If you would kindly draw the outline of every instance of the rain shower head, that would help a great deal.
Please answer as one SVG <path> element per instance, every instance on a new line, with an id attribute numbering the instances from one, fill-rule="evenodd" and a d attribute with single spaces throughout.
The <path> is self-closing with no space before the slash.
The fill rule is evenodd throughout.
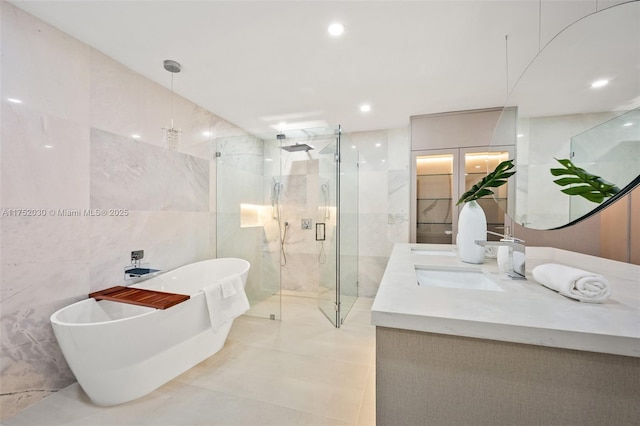
<path id="1" fill-rule="evenodd" d="M 305 144 L 301 144 L 295 143 L 297 144 L 287 146 L 283 146 L 280 148 L 289 152 L 294 152 L 303 151 L 307 152 L 310 150 L 315 149 L 309 145 Z"/>

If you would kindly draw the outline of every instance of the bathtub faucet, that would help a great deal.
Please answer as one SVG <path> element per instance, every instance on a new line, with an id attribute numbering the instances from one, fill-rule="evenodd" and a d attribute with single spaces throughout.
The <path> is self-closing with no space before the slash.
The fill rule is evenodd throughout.
<path id="1" fill-rule="evenodd" d="M 150 274 L 153 274 L 161 271 L 156 269 L 150 269 L 147 264 L 142 264 L 141 261 L 144 256 L 144 250 L 136 250 L 131 252 L 131 265 L 126 267 L 124 272 L 125 280 L 130 280 L 136 278 L 140 278 Z"/>
<path id="2" fill-rule="evenodd" d="M 141 261 L 144 256 L 144 250 L 135 250 L 131 252 L 131 264 L 135 266 L 140 266 Z"/>

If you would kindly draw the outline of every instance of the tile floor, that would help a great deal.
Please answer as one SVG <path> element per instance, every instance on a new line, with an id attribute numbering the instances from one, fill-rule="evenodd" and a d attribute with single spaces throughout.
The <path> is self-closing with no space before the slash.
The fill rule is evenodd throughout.
<path id="1" fill-rule="evenodd" d="M 99 407 L 92 404 L 77 383 L 62 390 L 4 421 L 4 426 L 35 425 L 243 425 L 375 425 L 375 328 L 370 325 L 370 310 L 373 299 L 359 298 L 341 329 L 335 329 L 318 309 L 315 298 L 283 296 L 282 321 L 243 316 L 236 319 L 225 346 L 221 351 L 145 397 L 114 407 Z"/>

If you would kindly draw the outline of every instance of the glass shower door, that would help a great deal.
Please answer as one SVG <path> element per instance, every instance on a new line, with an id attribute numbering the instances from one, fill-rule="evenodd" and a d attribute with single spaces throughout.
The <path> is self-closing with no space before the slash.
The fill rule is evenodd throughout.
<path id="1" fill-rule="evenodd" d="M 245 135 L 218 138 L 215 145 L 216 195 L 216 212 L 215 216 L 216 236 L 216 258 L 237 257 L 249 261 L 251 266 L 245 288 L 251 307 L 245 315 L 281 320 L 280 276 L 278 237 L 278 228 L 277 215 L 274 211 L 275 202 L 272 190 L 273 182 L 280 182 L 279 165 L 264 159 L 276 157 L 280 152 L 277 141 L 266 141 L 256 136 Z"/>
<path id="2" fill-rule="evenodd" d="M 338 314 L 338 326 L 340 326 L 347 316 L 357 299 L 358 293 L 358 214 L 359 210 L 358 195 L 359 173 L 359 151 L 350 142 L 347 134 L 340 134 L 338 147 L 340 159 L 338 166 L 339 198 L 338 218 L 339 222 L 339 234 L 338 249 L 339 253 L 338 286 L 339 305 Z"/>
<path id="3" fill-rule="evenodd" d="M 330 143 L 321 151 L 318 163 L 319 189 L 319 210 L 316 225 L 316 244 L 318 253 L 319 269 L 319 281 L 318 306 L 321 311 L 331 322 L 334 326 L 339 327 L 338 259 L 337 255 L 339 237 L 338 232 L 337 207 L 338 181 L 337 159 L 338 151 L 338 135 L 335 140 Z"/>
<path id="4" fill-rule="evenodd" d="M 336 327 L 340 327 L 357 299 L 358 289 L 358 151 L 347 142 L 347 137 L 339 129 L 335 141 L 322 150 L 323 156 L 319 162 L 320 191 L 319 216 L 316 226 L 316 235 L 320 256 L 320 272 L 321 276 L 318 303 L 319 308 Z"/>

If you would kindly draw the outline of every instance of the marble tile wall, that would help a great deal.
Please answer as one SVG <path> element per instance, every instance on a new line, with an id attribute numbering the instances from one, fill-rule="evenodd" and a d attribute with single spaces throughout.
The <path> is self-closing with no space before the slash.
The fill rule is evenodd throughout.
<path id="1" fill-rule="evenodd" d="M 133 210 L 171 210 L 209 212 L 209 161 L 177 152 L 170 152 L 163 148 L 96 129 L 91 129 L 90 205 L 92 209 L 109 209 L 115 208 Z"/>
<path id="2" fill-rule="evenodd" d="M 277 265 L 281 262 L 282 266 L 279 271 L 279 275 L 282 291 L 294 291 L 304 295 L 317 296 L 323 264 L 318 262 L 321 246 L 315 239 L 315 224 L 321 220 L 319 211 L 320 195 L 320 161 L 322 148 L 328 144 L 329 140 L 316 142 L 314 151 L 289 152 L 280 150 L 278 141 L 265 141 L 265 157 L 276 161 L 265 161 L 264 188 L 265 205 L 271 203 L 274 182 L 280 185 L 280 192 L 277 200 L 273 199 L 272 213 L 264 225 L 267 245 L 267 256 L 271 263 Z M 302 219 L 311 219 L 311 229 L 302 229 Z M 280 255 L 279 238 L 284 238 L 284 257 Z M 330 239 L 332 225 L 327 224 L 327 235 Z M 325 244 L 325 250 L 331 251 L 331 244 L 328 240 Z M 289 224 L 285 230 L 285 222 Z"/>
<path id="3" fill-rule="evenodd" d="M 145 261 L 162 270 L 216 256 L 216 170 L 214 138 L 247 133 L 241 129 L 181 97 L 174 96 L 175 127 L 182 129 L 180 153 L 164 151 L 162 127 L 169 125 L 170 91 L 134 72 L 97 51 L 3 1 L 0 1 L 2 62 L 0 75 L 2 89 L 1 112 L 0 205 L 0 281 L 0 420 L 74 381 L 52 334 L 49 317 L 54 311 L 84 297 L 91 291 L 124 283 L 123 269 L 130 261 L 130 250 L 145 249 Z M 83 212 L 98 209 L 118 209 L 122 215 L 88 216 Z M 7 98 L 21 99 L 21 104 L 7 102 Z M 31 209 L 30 213 L 20 213 L 17 209 Z M 64 67 L 51 66 L 64 62 Z"/>
<path id="4" fill-rule="evenodd" d="M 333 279 L 335 269 L 328 258 L 335 259 L 335 213 L 328 219 L 324 219 L 324 199 L 321 193 L 321 184 L 329 184 L 329 206 L 335 208 L 335 166 L 331 149 L 324 151 L 325 147 L 334 142 L 333 136 L 326 139 L 319 139 L 309 143 L 315 146 L 313 150 L 306 152 L 302 151 L 294 152 L 281 151 L 281 177 L 277 177 L 282 185 L 282 191 L 280 199 L 282 220 L 289 223 L 286 234 L 284 249 L 286 256 L 286 264 L 281 270 L 282 289 L 316 297 L 320 289 L 321 280 L 326 280 L 328 268 L 330 270 L 329 279 Z M 326 241 L 322 243 L 315 240 L 315 225 L 319 222 L 325 223 Z M 302 229 L 302 219 L 311 219 L 311 229 Z"/>
<path id="5" fill-rule="evenodd" d="M 364 132 L 349 133 L 351 142 L 360 151 L 359 186 L 359 236 L 358 263 L 359 285 L 358 294 L 362 297 L 374 297 L 376 293 L 394 244 L 400 242 L 409 243 L 410 173 L 410 141 L 409 128 L 403 128 Z"/>

